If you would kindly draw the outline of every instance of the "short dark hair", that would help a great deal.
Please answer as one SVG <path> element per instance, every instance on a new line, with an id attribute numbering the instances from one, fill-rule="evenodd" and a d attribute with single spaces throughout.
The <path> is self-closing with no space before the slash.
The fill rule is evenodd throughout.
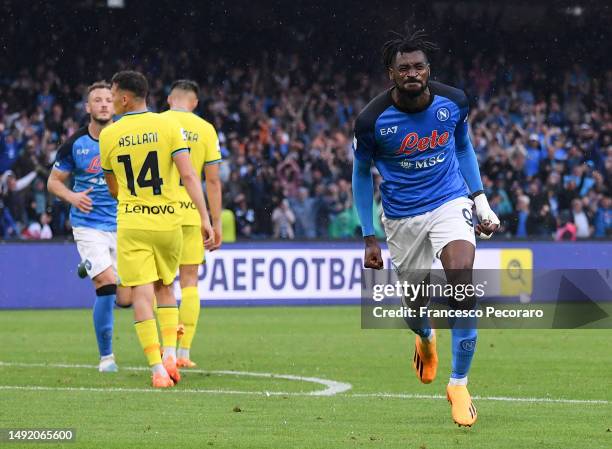
<path id="1" fill-rule="evenodd" d="M 182 79 L 174 81 L 171 85 L 170 90 L 171 93 L 174 89 L 178 89 L 186 91 L 191 91 L 197 96 L 199 96 L 200 89 L 198 83 L 195 81 L 187 79 Z"/>
<path id="2" fill-rule="evenodd" d="M 429 58 L 429 53 L 438 50 L 438 46 L 434 43 L 427 40 L 428 37 L 424 30 L 418 30 L 409 34 L 403 35 L 399 33 L 393 32 L 392 33 L 395 37 L 384 43 L 382 50 L 383 61 L 386 68 L 392 67 L 397 53 L 408 53 L 416 51 L 422 51 L 428 60 Z"/>
<path id="3" fill-rule="evenodd" d="M 130 91 L 137 97 L 145 99 L 148 92 L 148 84 L 147 80 L 143 74 L 136 71 L 127 70 L 115 73 L 110 83 L 116 85 L 118 89 Z"/>
<path id="4" fill-rule="evenodd" d="M 105 80 L 101 80 L 95 82 L 88 86 L 87 91 L 88 95 L 89 94 L 94 90 L 99 89 L 110 89 L 111 85 L 107 82 Z"/>

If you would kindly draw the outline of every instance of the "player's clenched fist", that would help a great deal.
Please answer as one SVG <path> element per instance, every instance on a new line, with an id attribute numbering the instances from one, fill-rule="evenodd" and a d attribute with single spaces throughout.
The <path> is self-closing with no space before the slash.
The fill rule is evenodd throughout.
<path id="1" fill-rule="evenodd" d="M 378 270 L 383 268 L 383 261 L 382 257 L 381 250 L 376 240 L 375 236 L 368 236 L 364 238 L 365 244 L 364 267 L 367 268 L 377 269 Z"/>
<path id="2" fill-rule="evenodd" d="M 475 232 L 482 239 L 488 239 L 496 232 L 500 225 L 500 220 L 491 208 L 484 193 L 481 193 L 474 198 L 475 208 L 476 206 L 476 212 L 479 222 L 476 227 Z"/>
<path id="3" fill-rule="evenodd" d="M 204 242 L 205 248 L 209 248 L 215 244 L 215 235 L 212 227 L 209 220 L 203 220 L 201 226 L 201 231 Z"/>
<path id="4" fill-rule="evenodd" d="M 214 225 L 213 223 L 214 240 L 215 238 L 214 244 L 213 244 L 209 247 L 205 248 L 210 251 L 214 251 L 220 248 L 222 241 L 222 229 L 220 221 L 216 221 L 216 223 L 213 219 Z"/>

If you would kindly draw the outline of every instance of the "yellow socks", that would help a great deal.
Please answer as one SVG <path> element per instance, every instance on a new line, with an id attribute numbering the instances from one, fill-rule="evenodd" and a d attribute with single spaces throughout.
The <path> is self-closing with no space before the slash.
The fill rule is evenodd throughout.
<path id="1" fill-rule="evenodd" d="M 177 333 L 179 312 L 177 306 L 157 306 L 157 317 L 162 337 L 162 343 L 164 350 L 164 359 L 167 357 L 172 356 L 176 357 L 176 353 Z"/>
<path id="2" fill-rule="evenodd" d="M 159 339 L 156 323 L 154 319 L 150 319 L 144 321 L 136 322 L 134 325 L 137 335 L 146 357 L 150 366 L 162 363 L 161 359 Z"/>
<path id="3" fill-rule="evenodd" d="M 200 300 L 197 287 L 187 287 L 182 289 L 182 297 L 180 307 L 179 320 L 184 326 L 184 334 L 180 340 L 179 345 L 179 351 L 184 350 L 189 350 L 191 346 L 195 333 L 200 311 Z"/>

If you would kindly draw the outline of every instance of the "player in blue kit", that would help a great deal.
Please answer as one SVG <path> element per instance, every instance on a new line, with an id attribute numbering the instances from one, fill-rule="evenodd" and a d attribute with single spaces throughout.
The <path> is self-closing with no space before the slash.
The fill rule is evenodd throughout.
<path id="1" fill-rule="evenodd" d="M 110 86 L 104 82 L 97 82 L 89 86 L 86 108 L 90 116 L 89 124 L 75 132 L 67 141 L 58 148 L 55 164 L 47 182 L 49 191 L 72 205 L 70 217 L 75 241 L 84 266 L 95 287 L 96 295 L 93 310 L 93 319 L 100 357 L 99 372 L 114 372 L 118 370 L 112 349 L 113 321 L 113 309 L 117 295 L 126 296 L 128 291 L 117 287 L 116 262 L 116 216 L 117 202 L 108 192 L 100 161 L 98 137 L 102 129 L 112 123 L 113 107 Z M 74 185 L 71 191 L 65 184 L 72 174 L 74 178 Z"/>
<path id="2" fill-rule="evenodd" d="M 393 86 L 376 97 L 360 113 L 355 122 L 353 192 L 365 242 L 364 267 L 380 269 L 384 266 L 380 248 L 374 236 L 372 207 L 373 189 L 371 167 L 372 161 L 382 177 L 381 190 L 384 226 L 392 262 L 400 281 L 420 282 L 419 270 L 430 270 L 435 257 L 439 257 L 451 284 L 470 283 L 475 254 L 475 243 L 472 209 L 474 203 L 479 222 L 475 232 L 482 238 L 489 238 L 499 225 L 499 220 L 491 209 L 484 194 L 477 161 L 468 133 L 468 99 L 463 91 L 431 80 L 428 52 L 436 50 L 435 44 L 428 42 L 422 30 L 407 36 L 397 36 L 383 46 L 383 59 Z M 475 349 L 477 334 L 476 328 L 451 327 L 452 337 L 452 370 L 447 390 L 453 420 L 459 425 L 472 426 L 478 417 L 467 388 L 467 377 Z M 435 377 L 438 363 L 435 332 L 426 318 L 407 321 L 416 336 L 413 366 L 419 379 L 424 383 L 431 383 Z M 449 301 L 452 308 L 473 308 L 475 304 L 472 298 L 468 301 Z M 429 298 L 419 298 L 424 306 Z"/>

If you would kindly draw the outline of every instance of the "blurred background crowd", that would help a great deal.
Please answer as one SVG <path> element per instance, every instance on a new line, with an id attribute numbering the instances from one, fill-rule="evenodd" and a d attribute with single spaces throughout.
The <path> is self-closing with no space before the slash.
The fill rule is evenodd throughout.
<path id="1" fill-rule="evenodd" d="M 70 236 L 69 208 L 46 192 L 46 181 L 59 145 L 88 120 L 84 107 L 86 86 L 97 79 L 109 79 L 117 69 L 130 68 L 143 71 L 150 81 L 149 109 L 164 111 L 169 85 L 175 79 L 189 77 L 199 82 L 202 90 L 197 113 L 216 126 L 222 151 L 223 206 L 234 220 L 238 239 L 350 239 L 361 234 L 351 192 L 353 120 L 370 99 L 390 86 L 378 51 L 390 29 L 401 31 L 405 19 L 426 29 L 442 49 L 432 58 L 432 78 L 465 90 L 471 102 L 470 129 L 488 199 L 503 223 L 499 238 L 573 239 L 612 237 L 612 70 L 609 57 L 609 8 L 574 9 L 564 6 L 533 6 L 521 1 L 514 10 L 463 8 L 445 1 L 419 4 L 407 15 L 399 2 L 391 2 L 388 10 L 369 11 L 370 6 L 341 1 L 324 11 L 300 1 L 290 10 L 281 3 L 254 11 L 239 1 L 231 5 L 244 14 L 223 15 L 224 2 L 204 13 L 196 3 L 178 10 L 169 5 L 162 15 L 149 11 L 134 22 L 133 11 L 92 7 L 90 2 L 71 2 L 65 11 L 39 3 L 26 16 L 19 11 L 28 6 L 10 2 L 0 16 L 5 35 L 0 57 L 0 239 L 32 239 Z M 133 36 L 119 35 L 112 30 L 133 28 Z M 533 23 L 523 17 L 522 9 L 530 8 Z M 16 15 L 30 17 L 25 22 L 10 20 Z M 380 197 L 373 206 L 380 217 Z M 56 42 L 70 42 L 60 49 Z M 384 236 L 379 222 L 376 233 Z"/>

